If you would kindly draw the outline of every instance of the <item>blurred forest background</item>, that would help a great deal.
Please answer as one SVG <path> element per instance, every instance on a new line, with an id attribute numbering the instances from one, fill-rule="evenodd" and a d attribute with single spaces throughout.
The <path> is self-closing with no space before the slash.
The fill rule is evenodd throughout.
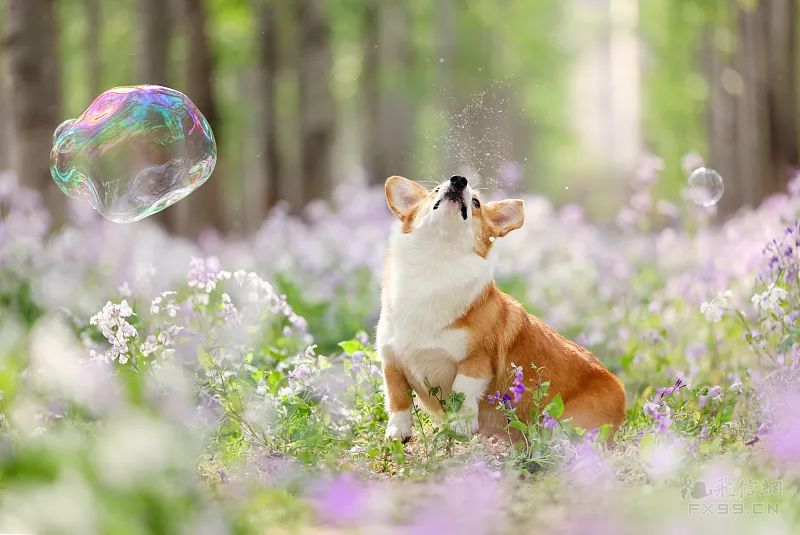
<path id="1" fill-rule="evenodd" d="M 723 216 L 785 187 L 790 171 L 798 165 L 798 6 L 794 0 L 15 0 L 0 0 L 3 31 L 0 167 L 14 169 L 22 181 L 41 189 L 56 217 L 65 199 L 49 177 L 48 161 L 53 129 L 64 119 L 78 116 L 100 92 L 113 86 L 149 83 L 171 86 L 186 93 L 206 115 L 218 139 L 219 166 L 206 186 L 156 217 L 175 233 L 191 234 L 206 226 L 239 233 L 256 229 L 271 206 L 284 199 L 298 212 L 310 200 L 329 197 L 335 184 L 352 179 L 378 185 L 390 174 L 438 180 L 459 170 L 479 179 L 489 189 L 542 193 L 558 203 L 578 202 L 597 218 L 609 218 L 621 204 L 641 156 L 650 152 L 665 159 L 661 193 L 677 201 L 687 177 L 680 160 L 694 150 L 723 175 L 727 189 L 718 209 Z"/>

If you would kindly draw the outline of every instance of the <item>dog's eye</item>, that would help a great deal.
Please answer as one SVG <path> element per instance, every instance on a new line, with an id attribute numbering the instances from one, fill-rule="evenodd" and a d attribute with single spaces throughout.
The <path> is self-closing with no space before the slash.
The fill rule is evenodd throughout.
<path id="1" fill-rule="evenodd" d="M 480 202 L 478 198 L 477 197 L 473 197 L 472 199 L 472 203 L 475 208 L 480 208 Z"/>

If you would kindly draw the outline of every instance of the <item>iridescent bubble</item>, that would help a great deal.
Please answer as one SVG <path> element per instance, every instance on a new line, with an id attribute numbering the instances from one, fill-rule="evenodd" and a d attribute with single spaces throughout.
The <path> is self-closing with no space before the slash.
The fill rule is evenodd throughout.
<path id="1" fill-rule="evenodd" d="M 213 171 L 216 161 L 216 143 L 209 124 L 195 105 L 184 94 L 169 88 L 151 85 L 112 88 L 101 94 L 78 118 L 65 121 L 55 129 L 51 160 L 51 174 L 60 189 L 68 196 L 87 200 L 103 217 L 116 222 L 133 222 L 156 213 L 184 198 L 206 181 Z"/>
<path id="2" fill-rule="evenodd" d="M 689 175 L 687 192 L 688 198 L 697 205 L 708 207 L 715 205 L 720 199 L 724 192 L 724 183 L 721 175 L 713 169 L 705 167 L 699 167 Z"/>

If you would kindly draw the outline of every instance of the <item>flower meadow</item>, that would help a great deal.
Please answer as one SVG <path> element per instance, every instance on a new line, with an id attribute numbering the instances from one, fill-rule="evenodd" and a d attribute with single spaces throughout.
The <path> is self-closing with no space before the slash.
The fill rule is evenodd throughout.
<path id="1" fill-rule="evenodd" d="M 674 204 L 654 197 L 662 162 L 647 156 L 632 181 L 630 201 L 612 223 L 592 224 L 576 204 L 556 208 L 544 199 L 528 195 L 525 226 L 498 242 L 497 283 L 548 323 L 593 351 L 625 384 L 629 402 L 626 423 L 613 439 L 606 429 L 582 430 L 562 418 L 563 406 L 558 396 L 546 403 L 548 384 L 530 390 L 512 377 L 509 391 L 488 393 L 523 439 L 512 445 L 495 438 L 467 437 L 415 410 L 415 437 L 406 444 L 386 441 L 380 365 L 372 344 L 377 315 L 380 272 L 391 221 L 381 190 L 342 184 L 331 202 L 311 204 L 300 217 L 278 205 L 255 234 L 234 238 L 205 233 L 195 242 L 172 236 L 147 220 L 131 225 L 109 224 L 81 205 L 71 204 L 69 225 L 52 230 L 39 196 L 5 173 L 0 181 L 0 531 L 22 533 L 274 533 L 303 532 L 454 533 L 675 533 L 698 532 L 796 533 L 800 526 L 800 178 L 759 207 L 743 210 L 724 224 L 713 224 L 713 212 L 688 203 Z M 533 396 L 536 415 L 525 425 L 515 409 L 522 396 Z M 456 393 L 441 402 L 451 420 L 461 401 Z"/>

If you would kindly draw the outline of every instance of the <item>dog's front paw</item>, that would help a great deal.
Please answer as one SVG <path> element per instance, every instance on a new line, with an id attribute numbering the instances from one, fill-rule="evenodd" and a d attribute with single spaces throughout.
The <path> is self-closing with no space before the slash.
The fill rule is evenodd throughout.
<path id="1" fill-rule="evenodd" d="M 411 437 L 412 431 L 412 427 L 411 410 L 406 411 L 390 413 L 386 431 L 386 438 L 390 440 L 397 440 L 406 441 Z"/>
<path id="2" fill-rule="evenodd" d="M 456 432 L 469 437 L 476 434 L 478 431 L 479 425 L 477 411 L 460 411 L 456 414 L 456 418 L 450 422 L 450 429 Z"/>

